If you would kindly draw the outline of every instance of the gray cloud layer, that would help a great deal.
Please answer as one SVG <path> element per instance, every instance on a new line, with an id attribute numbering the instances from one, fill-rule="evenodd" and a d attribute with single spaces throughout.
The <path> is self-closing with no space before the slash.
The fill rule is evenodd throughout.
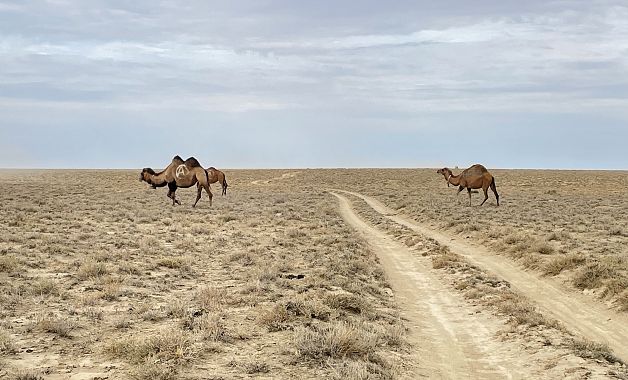
<path id="1" fill-rule="evenodd" d="M 544 1 L 514 2 L 492 1 L 398 1 L 388 5 L 384 2 L 204 1 L 89 1 L 0 1 L 0 166 L 76 166 L 71 155 L 90 155 L 90 167 L 144 166 L 144 159 L 157 166 L 172 154 L 195 155 L 224 166 L 366 166 L 463 165 L 481 160 L 492 166 L 628 168 L 628 161 L 618 141 L 628 141 L 628 8 L 623 1 Z M 194 143 L 183 143 L 180 134 L 194 132 Z"/>

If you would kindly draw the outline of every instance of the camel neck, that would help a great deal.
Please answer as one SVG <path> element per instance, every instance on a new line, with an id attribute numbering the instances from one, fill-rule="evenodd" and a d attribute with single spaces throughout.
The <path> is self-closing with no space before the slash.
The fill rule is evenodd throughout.
<path id="1" fill-rule="evenodd" d="M 459 185 L 459 177 L 454 175 L 453 174 L 453 173 L 449 175 L 447 181 L 451 184 L 456 186 Z"/>
<path id="2" fill-rule="evenodd" d="M 164 184 L 167 182 L 164 175 L 165 172 L 162 171 L 162 172 L 155 174 L 151 175 L 151 184 L 159 186 Z"/>

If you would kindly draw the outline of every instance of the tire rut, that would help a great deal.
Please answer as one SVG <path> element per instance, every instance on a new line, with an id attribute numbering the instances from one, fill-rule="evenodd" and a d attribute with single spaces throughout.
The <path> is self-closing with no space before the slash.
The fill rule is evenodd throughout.
<path id="1" fill-rule="evenodd" d="M 402 315 L 408 320 L 410 332 L 410 341 L 417 350 L 414 355 L 415 371 L 413 378 L 468 379 L 494 379 L 529 378 L 531 369 L 519 350 L 494 338 L 495 334 L 503 325 L 486 315 L 477 312 L 464 301 L 461 295 L 447 287 L 433 271 L 429 258 L 415 257 L 409 249 L 386 234 L 362 220 L 352 209 L 350 201 L 342 195 L 331 192 L 339 201 L 341 214 L 348 224 L 357 230 L 377 254 L 394 291 L 396 300 L 402 309 Z M 534 377 L 540 376 L 538 371 Z"/>
<path id="2" fill-rule="evenodd" d="M 513 289 L 530 299 L 546 314 L 560 321 L 570 330 L 589 340 L 607 344 L 616 356 L 625 362 L 628 362 L 628 317 L 609 309 L 587 298 L 582 294 L 567 289 L 557 281 L 528 272 L 519 268 L 509 259 L 495 255 L 486 249 L 463 242 L 457 241 L 455 237 L 428 228 L 416 221 L 401 215 L 373 198 L 354 192 L 342 190 L 334 190 L 355 196 L 363 200 L 372 208 L 383 216 L 397 223 L 435 240 L 440 244 L 449 247 L 453 252 L 465 257 L 468 261 L 509 282 Z"/>

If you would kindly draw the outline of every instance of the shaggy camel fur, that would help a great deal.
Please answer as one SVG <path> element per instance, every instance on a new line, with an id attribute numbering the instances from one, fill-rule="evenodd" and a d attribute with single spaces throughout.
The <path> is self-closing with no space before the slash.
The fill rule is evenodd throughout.
<path id="1" fill-rule="evenodd" d="M 469 197 L 469 205 L 471 205 L 471 190 L 482 188 L 484 192 L 485 197 L 480 206 L 484 204 L 488 198 L 488 188 L 490 187 L 495 195 L 498 207 L 499 205 L 499 196 L 497 192 L 494 178 L 485 167 L 479 164 L 476 164 L 465 170 L 458 176 L 454 176 L 451 170 L 447 168 L 440 169 L 436 172 L 443 175 L 449 185 L 459 186 L 458 190 L 458 194 L 465 188 L 467 188 Z"/>
<path id="2" fill-rule="evenodd" d="M 197 197 L 193 205 L 194 208 L 201 197 L 202 188 L 208 195 L 211 207 L 213 195 L 210 190 L 208 173 L 193 156 L 184 161 L 177 155 L 172 160 L 169 166 L 161 172 L 157 173 L 151 168 L 144 168 L 140 175 L 140 181 L 144 181 L 151 185 L 153 188 L 162 187 L 167 185 L 169 189 L 167 196 L 172 199 L 173 205 L 181 203 L 175 197 L 176 188 L 188 188 L 196 184 L 197 186 Z"/>
<path id="3" fill-rule="evenodd" d="M 209 184 L 215 183 L 217 182 L 221 184 L 222 188 L 222 195 L 226 195 L 228 186 L 225 175 L 223 172 L 213 167 L 210 167 L 205 170 L 208 172 L 209 180 Z"/>

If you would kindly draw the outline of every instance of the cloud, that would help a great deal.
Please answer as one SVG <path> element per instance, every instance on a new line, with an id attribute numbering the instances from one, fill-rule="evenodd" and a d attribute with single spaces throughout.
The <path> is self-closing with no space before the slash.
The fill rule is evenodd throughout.
<path id="1" fill-rule="evenodd" d="M 357 129 L 364 120 L 377 121 L 378 128 L 405 125 L 437 116 L 450 123 L 464 123 L 464 119 L 448 119 L 450 113 L 470 115 L 478 120 L 491 120 L 494 115 L 556 115 L 611 116 L 617 120 L 628 120 L 628 54 L 628 7 L 617 1 L 534 1 L 519 3 L 479 0 L 472 3 L 450 0 L 440 2 L 404 0 L 388 4 L 373 0 L 359 2 L 295 2 L 280 0 L 245 2 L 108 1 L 96 3 L 30 0 L 18 3 L 0 2 L 0 123 L 37 126 L 45 121 L 31 118 L 28 112 L 44 115 L 54 121 L 90 120 L 84 115 L 110 113 L 112 123 L 133 124 L 133 120 L 155 112 L 167 120 L 185 119 L 190 113 L 198 116 L 189 122 L 214 122 L 220 113 L 236 124 L 259 123 L 271 128 L 298 128 L 323 115 L 331 115 L 323 122 L 342 128 Z M 277 123 L 273 121 L 283 113 L 291 116 Z M 60 118 L 65 111 L 71 116 Z"/>

